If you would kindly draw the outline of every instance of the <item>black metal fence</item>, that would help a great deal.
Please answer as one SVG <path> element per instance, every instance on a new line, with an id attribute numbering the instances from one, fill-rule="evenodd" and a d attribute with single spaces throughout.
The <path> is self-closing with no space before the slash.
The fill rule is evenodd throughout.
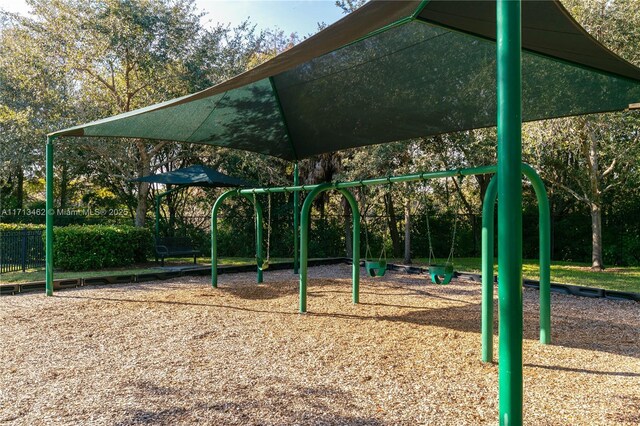
<path id="1" fill-rule="evenodd" d="M 13 231 L 0 231 L 0 273 L 16 271 L 25 271 L 32 268 L 42 267 L 45 263 L 45 246 L 43 238 L 44 230 L 30 230 L 25 229 Z"/>

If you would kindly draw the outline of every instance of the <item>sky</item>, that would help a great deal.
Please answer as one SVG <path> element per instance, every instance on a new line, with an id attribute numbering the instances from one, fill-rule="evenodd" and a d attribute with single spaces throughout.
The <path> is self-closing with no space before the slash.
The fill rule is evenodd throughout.
<path id="1" fill-rule="evenodd" d="M 203 23 L 229 23 L 236 25 L 248 18 L 260 29 L 273 28 L 278 27 L 287 34 L 297 32 L 301 37 L 317 32 L 317 23 L 322 22 L 330 24 L 340 19 L 343 15 L 341 10 L 335 4 L 335 0 L 196 0 L 197 9 L 208 12 L 203 19 Z M 29 13 L 29 8 L 25 0 L 0 0 L 0 8 L 7 11 L 20 13 L 25 15 Z"/>

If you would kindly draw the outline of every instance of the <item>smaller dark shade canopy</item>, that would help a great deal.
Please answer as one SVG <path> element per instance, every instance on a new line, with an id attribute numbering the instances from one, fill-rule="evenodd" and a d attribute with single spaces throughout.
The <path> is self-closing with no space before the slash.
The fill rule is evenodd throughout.
<path id="1" fill-rule="evenodd" d="M 254 185 L 239 178 L 231 177 L 212 169 L 201 165 L 196 165 L 164 173 L 147 176 L 131 180 L 134 182 L 140 182 L 159 183 L 167 185 L 180 185 L 206 187 L 253 187 Z"/>

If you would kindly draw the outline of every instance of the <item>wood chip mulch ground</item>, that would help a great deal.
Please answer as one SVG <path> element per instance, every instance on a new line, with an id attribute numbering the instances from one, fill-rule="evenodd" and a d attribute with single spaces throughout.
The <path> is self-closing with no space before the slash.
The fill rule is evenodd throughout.
<path id="1" fill-rule="evenodd" d="M 264 284 L 256 285 L 254 274 L 221 275 L 219 289 L 209 288 L 209 277 L 185 277 L 173 280 L 135 284 L 86 287 L 57 293 L 54 298 L 35 293 L 0 298 L 0 354 L 2 361 L 0 380 L 0 424 L 23 425 L 66 424 L 92 425 L 175 424 L 248 425 L 464 425 L 497 424 L 498 365 L 480 362 L 480 284 L 458 280 L 447 286 L 430 285 L 426 277 L 389 273 L 381 279 L 361 278 L 361 305 L 351 305 L 349 265 L 310 268 L 308 314 L 297 314 L 297 280 L 291 271 L 266 272 Z M 532 425 L 640 425 L 640 303 L 584 298 L 552 294 L 554 345 L 545 346 L 538 344 L 538 291 L 524 289 L 525 330 L 524 357 L 525 424 Z"/>

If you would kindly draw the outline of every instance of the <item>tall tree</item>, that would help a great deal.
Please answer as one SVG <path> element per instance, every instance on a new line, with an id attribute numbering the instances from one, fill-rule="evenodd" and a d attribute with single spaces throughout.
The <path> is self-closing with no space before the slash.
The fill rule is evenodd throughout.
<path id="1" fill-rule="evenodd" d="M 22 31 L 27 53 L 35 63 L 44 62 L 57 73 L 63 75 L 68 89 L 60 104 L 72 105 L 66 115 L 67 121 L 77 123 L 128 111 L 160 101 L 179 96 L 220 81 L 244 70 L 260 46 L 260 37 L 255 37 L 253 28 L 246 22 L 236 29 L 221 25 L 206 31 L 200 24 L 201 14 L 196 11 L 194 0 L 27 0 L 33 11 L 30 17 L 11 16 L 12 26 Z M 175 149 L 175 144 L 132 139 L 124 141 L 73 141 L 78 164 L 122 197 L 135 199 L 135 223 L 143 226 L 148 208 L 149 185 L 143 182 L 134 188 L 127 182 L 132 177 L 148 175 L 163 164 L 158 160 L 163 152 L 164 164 L 183 154 L 184 149 Z M 39 127 L 47 132 L 59 128 L 59 123 L 44 119 Z M 37 72 L 26 67 L 21 73 Z M 166 158 L 168 153 L 174 154 L 174 158 Z"/>
<path id="2" fill-rule="evenodd" d="M 640 123 L 637 116 L 628 112 L 553 120 L 528 125 L 525 132 L 525 150 L 530 152 L 532 161 L 536 161 L 545 179 L 553 186 L 560 188 L 588 207 L 591 216 L 592 270 L 604 269 L 602 227 L 602 214 L 605 195 L 623 183 L 626 174 L 631 173 L 638 157 L 638 140 L 637 127 Z M 608 47 L 628 60 L 640 65 L 640 57 L 636 48 L 640 43 L 640 2 L 624 0 L 564 0 L 572 15 L 594 36 Z"/>
<path id="3" fill-rule="evenodd" d="M 335 5 L 341 9 L 344 14 L 348 14 L 354 11 L 366 3 L 369 0 L 336 0 Z"/>

